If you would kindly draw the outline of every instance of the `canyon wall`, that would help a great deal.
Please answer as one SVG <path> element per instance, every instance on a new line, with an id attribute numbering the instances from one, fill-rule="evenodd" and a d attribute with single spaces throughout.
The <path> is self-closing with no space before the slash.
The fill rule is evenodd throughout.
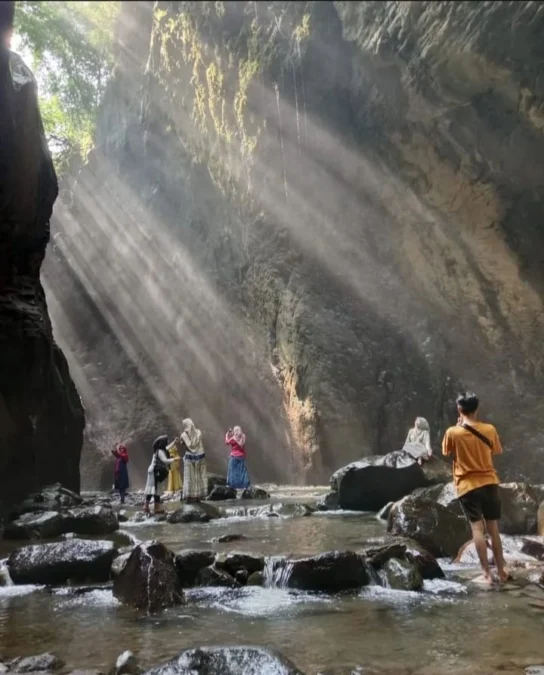
<path id="1" fill-rule="evenodd" d="M 143 479 L 151 439 L 163 430 L 174 435 L 187 414 L 203 429 L 212 468 L 224 468 L 223 430 L 238 422 L 247 430 L 250 470 L 258 480 L 321 482 L 341 464 L 362 456 L 400 448 L 415 415 L 428 417 L 436 452 L 445 427 L 455 421 L 454 400 L 458 388 L 474 388 L 482 397 L 482 414 L 498 426 L 507 451 L 500 469 L 505 477 L 541 478 L 544 406 L 539 385 L 543 372 L 544 204 L 544 8 L 537 3 L 375 2 L 126 2 L 121 7 L 116 65 L 101 111 L 94 150 L 87 165 L 71 181 L 56 212 L 54 245 L 45 273 L 55 326 L 88 412 L 89 425 L 83 463 L 83 482 L 108 482 L 100 463 L 115 440 L 127 439 L 134 451 L 136 480 Z"/>
<path id="2" fill-rule="evenodd" d="M 80 399 L 71 379 L 66 359 L 54 340 L 44 291 L 40 281 L 40 273 L 49 237 L 49 221 L 58 190 L 57 180 L 45 139 L 37 102 L 36 87 L 32 74 L 17 55 L 1 47 L 0 52 L 0 514 L 37 487 L 58 481 L 75 490 L 79 490 L 79 463 L 83 438 L 84 412 Z"/>

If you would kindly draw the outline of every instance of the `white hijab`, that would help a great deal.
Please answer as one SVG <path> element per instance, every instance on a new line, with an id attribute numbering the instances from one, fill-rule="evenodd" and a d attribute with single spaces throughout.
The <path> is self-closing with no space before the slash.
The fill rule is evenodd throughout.
<path id="1" fill-rule="evenodd" d="M 414 428 L 409 431 L 406 443 L 414 443 L 423 445 L 427 450 L 431 451 L 430 440 L 430 429 L 427 419 L 420 417 L 416 417 Z"/>
<path id="2" fill-rule="evenodd" d="M 246 437 L 242 430 L 240 426 L 235 426 L 233 429 L 232 437 L 236 442 L 239 446 L 243 448 L 245 446 L 246 438 Z"/>
<path id="3" fill-rule="evenodd" d="M 195 454 L 203 452 L 202 434 L 200 430 L 197 429 L 192 419 L 186 417 L 183 422 L 184 431 L 179 435 L 184 442 L 190 452 Z"/>

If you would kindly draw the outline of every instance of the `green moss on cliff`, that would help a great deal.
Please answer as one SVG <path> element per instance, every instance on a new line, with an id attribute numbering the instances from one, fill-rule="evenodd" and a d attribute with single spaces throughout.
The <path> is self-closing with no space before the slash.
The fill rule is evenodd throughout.
<path id="1" fill-rule="evenodd" d="M 196 159 L 206 162 L 215 181 L 225 193 L 250 193 L 252 160 L 265 122 L 265 118 L 250 114 L 252 90 L 262 84 L 264 74 L 271 70 L 281 70 L 294 55 L 299 59 L 310 36 L 312 3 L 274 3 L 270 7 L 257 3 L 235 3 L 213 2 L 181 2 L 177 12 L 156 8 L 154 18 L 154 39 L 160 42 L 160 58 L 154 73 L 166 90 L 183 91 L 183 107 L 190 112 L 191 121 L 199 133 L 187 140 Z M 172 116 L 182 126 L 180 116 L 184 112 L 174 110 Z"/>

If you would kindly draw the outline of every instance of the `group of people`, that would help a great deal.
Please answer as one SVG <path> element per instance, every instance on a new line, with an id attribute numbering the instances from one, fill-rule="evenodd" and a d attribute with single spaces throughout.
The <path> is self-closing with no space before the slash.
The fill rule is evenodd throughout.
<path id="1" fill-rule="evenodd" d="M 472 537 L 483 572 L 480 581 L 489 584 L 494 582 L 488 559 L 486 533 L 489 537 L 500 582 L 508 580 L 499 530 L 501 511 L 499 480 L 492 457 L 503 452 L 497 431 L 493 425 L 478 421 L 476 417 L 480 401 L 474 393 L 468 392 L 457 396 L 458 424 L 446 430 L 442 444 L 442 455 L 453 458 L 453 476 L 459 502 L 472 530 Z M 161 486 L 168 477 L 168 489 L 173 492 L 183 488 L 183 501 L 194 502 L 206 498 L 208 491 L 206 462 L 201 431 L 196 428 L 192 419 L 183 419 L 183 432 L 169 444 L 166 434 L 157 438 L 153 445 L 153 457 L 149 466 L 145 492 L 145 511 L 149 512 L 152 499 L 157 513 L 161 511 Z M 227 477 L 228 486 L 238 489 L 246 489 L 250 483 L 245 461 L 245 435 L 240 427 L 236 426 L 226 432 L 225 443 L 231 448 Z M 421 465 L 432 457 L 429 423 L 419 416 L 408 434 L 403 450 Z M 120 445 L 112 451 L 116 458 L 115 473 L 115 484 L 123 503 L 128 487 L 128 453 L 125 446 Z M 179 472 L 179 464 L 183 453 L 183 482 Z"/>
<path id="2" fill-rule="evenodd" d="M 153 455 L 147 472 L 144 511 L 149 514 L 152 500 L 154 504 L 154 512 L 159 514 L 163 510 L 161 500 L 164 482 L 168 481 L 166 489 L 170 492 L 182 491 L 182 499 L 188 503 L 201 501 L 208 496 L 208 484 L 206 458 L 201 431 L 197 429 L 191 418 L 183 419 L 183 430 L 170 444 L 166 435 L 159 436 L 153 443 Z M 225 437 L 225 444 L 231 447 L 227 475 L 227 486 L 236 489 L 246 489 L 251 486 L 246 464 L 246 437 L 239 425 L 227 430 Z M 121 503 L 124 503 L 129 484 L 128 465 L 129 460 L 128 451 L 125 445 L 120 444 L 111 451 L 115 458 L 114 488 L 119 492 Z M 180 472 L 181 459 L 183 459 L 183 479 Z"/>
<path id="3" fill-rule="evenodd" d="M 458 553 L 457 560 L 469 543 L 474 542 L 483 573 L 477 580 L 486 584 L 492 584 L 493 580 L 488 559 L 488 544 L 487 537 L 489 537 L 499 580 L 503 582 L 508 580 L 499 528 L 499 521 L 501 516 L 500 481 L 493 463 L 493 456 L 502 453 L 502 447 L 497 431 L 493 425 L 481 422 L 476 419 L 479 403 L 478 397 L 472 392 L 459 394 L 456 401 L 458 414 L 457 425 L 446 430 L 442 444 L 442 454 L 453 459 L 453 474 L 458 500 L 472 531 L 472 540 L 466 543 Z M 432 453 L 429 424 L 423 417 L 417 417 L 414 426 L 409 432 L 403 450 L 420 464 L 430 460 Z"/>

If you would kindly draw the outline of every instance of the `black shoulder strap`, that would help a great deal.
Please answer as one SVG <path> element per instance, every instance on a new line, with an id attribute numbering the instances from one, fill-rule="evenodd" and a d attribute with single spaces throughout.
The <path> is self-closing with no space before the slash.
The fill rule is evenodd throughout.
<path id="1" fill-rule="evenodd" d="M 458 425 L 465 429 L 471 433 L 484 443 L 491 449 L 493 448 L 493 443 L 485 436 L 478 431 L 472 426 L 465 423 L 463 423 Z"/>

